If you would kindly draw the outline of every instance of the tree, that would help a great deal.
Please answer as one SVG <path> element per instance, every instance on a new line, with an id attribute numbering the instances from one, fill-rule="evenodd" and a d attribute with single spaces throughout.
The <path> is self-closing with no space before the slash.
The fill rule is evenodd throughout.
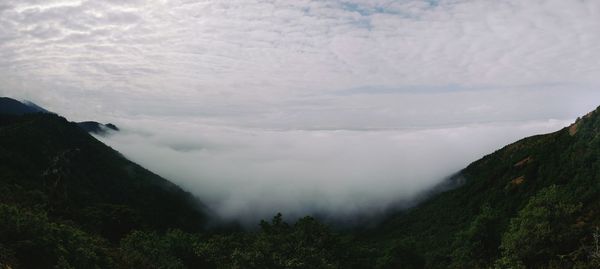
<path id="1" fill-rule="evenodd" d="M 495 265 L 500 268 L 507 268 L 538 267 L 543 266 L 553 260 L 556 261 L 560 255 L 564 255 L 576 248 L 578 243 L 575 239 L 579 238 L 577 229 L 574 228 L 575 214 L 581 208 L 580 204 L 572 204 L 562 195 L 559 187 L 553 185 L 540 191 L 532 197 L 523 209 L 519 211 L 517 217 L 511 219 L 508 231 L 503 235 L 501 244 L 502 256 Z"/>
<path id="2" fill-rule="evenodd" d="M 456 268 L 487 268 L 490 260 L 496 257 L 498 247 L 500 243 L 499 232 L 499 223 L 500 219 L 499 214 L 488 205 L 484 205 L 481 210 L 480 214 L 476 216 L 466 229 L 458 233 L 453 244 L 452 262 L 451 267 Z"/>
<path id="3" fill-rule="evenodd" d="M 198 235 L 186 233 L 179 230 L 170 230 L 162 236 L 156 232 L 135 231 L 126 237 L 121 241 L 121 260 L 123 267 L 128 268 L 203 268 L 206 262 L 199 256 L 195 252 L 196 245 L 201 241 Z"/>
<path id="4" fill-rule="evenodd" d="M 31 211 L 8 205 L 0 204 L 0 237 L 2 241 L 0 248 L 0 264 L 13 267 L 17 264 L 24 268 L 113 268 L 114 266 L 107 249 L 105 241 L 84 232 L 67 224 L 51 222 L 44 213 Z"/>

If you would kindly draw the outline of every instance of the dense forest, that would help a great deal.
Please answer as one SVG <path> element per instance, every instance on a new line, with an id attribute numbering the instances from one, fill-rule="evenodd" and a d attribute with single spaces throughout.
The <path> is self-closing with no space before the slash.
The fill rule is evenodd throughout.
<path id="1" fill-rule="evenodd" d="M 246 231 L 230 225 L 219 228 L 205 228 L 211 214 L 196 197 L 130 161 L 114 150 L 98 141 L 78 125 L 54 114 L 37 111 L 0 114 L 0 268 L 600 268 L 600 109 L 577 120 L 573 125 L 551 134 L 530 137 L 507 146 L 473 163 L 460 172 L 461 186 L 434 196 L 414 208 L 392 214 L 376 227 L 354 230 L 341 230 L 328 226 L 309 216 L 296 220 L 284 220 L 284 216 L 277 214 L 271 220 L 261 221 L 256 231 Z"/>

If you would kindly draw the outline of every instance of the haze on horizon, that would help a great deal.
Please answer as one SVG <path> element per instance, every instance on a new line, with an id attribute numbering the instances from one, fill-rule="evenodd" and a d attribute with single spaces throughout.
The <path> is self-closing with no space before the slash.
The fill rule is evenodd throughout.
<path id="1" fill-rule="evenodd" d="M 71 120 L 94 120 L 117 123 L 124 131 L 101 140 L 135 161 L 191 191 L 223 218 L 249 220 L 268 217 L 278 212 L 294 216 L 316 213 L 340 217 L 361 213 L 376 214 L 394 203 L 408 201 L 478 158 L 506 144 L 529 135 L 554 131 L 600 105 L 600 34 L 600 2 L 591 0 L 480 1 L 474 0 L 368 0 L 283 1 L 249 0 L 242 1 L 144 0 L 103 1 L 87 0 L 7 0 L 0 2 L 0 95 L 30 100 Z"/>

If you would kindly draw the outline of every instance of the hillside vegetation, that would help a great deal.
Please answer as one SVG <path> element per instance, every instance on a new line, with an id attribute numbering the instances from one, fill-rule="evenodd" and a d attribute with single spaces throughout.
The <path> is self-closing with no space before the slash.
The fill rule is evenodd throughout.
<path id="1" fill-rule="evenodd" d="M 393 250 L 414 249 L 428 268 L 573 268 L 599 268 L 598 251 L 594 237 L 600 224 L 600 109 L 580 118 L 571 126 L 551 134 L 530 137 L 507 146 L 471 164 L 460 173 L 467 180 L 462 187 L 437 195 L 414 209 L 389 218 L 379 229 L 368 235 L 370 242 L 385 242 L 391 261 L 403 255 Z"/>
<path id="2" fill-rule="evenodd" d="M 56 115 L 39 113 L 20 116 L 0 116 L 0 252 L 4 257 L 9 256 L 18 261 L 25 268 L 46 268 L 48 264 L 57 264 L 60 253 L 44 253 L 62 250 L 63 246 L 68 250 L 71 243 L 88 243 L 100 247 L 119 240 L 134 229 L 149 229 L 163 232 L 169 229 L 176 228 L 192 232 L 200 231 L 206 218 L 201 204 L 190 195 L 168 181 L 127 160 L 117 152 L 101 143 L 77 126 Z M 63 232 L 83 241 L 71 242 L 61 237 Z M 53 256 L 44 260 L 43 255 Z M 54 250 L 52 244 L 58 244 Z"/>

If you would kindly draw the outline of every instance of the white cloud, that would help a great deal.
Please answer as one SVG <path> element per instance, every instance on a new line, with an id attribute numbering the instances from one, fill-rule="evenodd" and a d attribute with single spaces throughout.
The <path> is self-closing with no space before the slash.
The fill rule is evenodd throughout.
<path id="1" fill-rule="evenodd" d="M 477 159 L 503 145 L 530 134 L 557 130 L 569 122 L 556 120 L 515 123 L 482 124 L 430 129 L 382 130 L 273 130 L 221 127 L 188 122 L 168 123 L 149 119 L 145 121 L 137 120 L 125 123 L 131 128 L 109 137 L 98 137 L 104 142 L 118 149 L 127 156 L 152 169 L 202 198 L 206 204 L 224 219 L 236 219 L 253 226 L 260 218 L 269 218 L 278 212 L 294 217 L 317 213 L 338 219 L 352 217 L 358 214 L 379 214 L 395 203 L 405 203 L 464 167 L 472 160 Z"/>
<path id="2" fill-rule="evenodd" d="M 104 91 L 108 88 L 130 91 L 153 92 L 175 91 L 200 97 L 218 94 L 244 95 L 255 100 L 363 86 L 434 85 L 456 84 L 473 86 L 560 83 L 597 83 L 600 37 L 594 33 L 600 26 L 598 1 L 439 1 L 436 5 L 426 1 L 254 1 L 131 1 L 124 5 L 100 1 L 69 1 L 43 5 L 17 1 L 7 4 L 15 7 L 3 10 L 3 32 L 16 34 L 2 44 L 1 50 L 13 52 L 14 57 L 3 59 L 13 67 L 21 67 L 18 72 L 3 72 L 3 78 L 24 79 L 32 75 L 43 78 L 50 76 L 91 92 Z"/>

